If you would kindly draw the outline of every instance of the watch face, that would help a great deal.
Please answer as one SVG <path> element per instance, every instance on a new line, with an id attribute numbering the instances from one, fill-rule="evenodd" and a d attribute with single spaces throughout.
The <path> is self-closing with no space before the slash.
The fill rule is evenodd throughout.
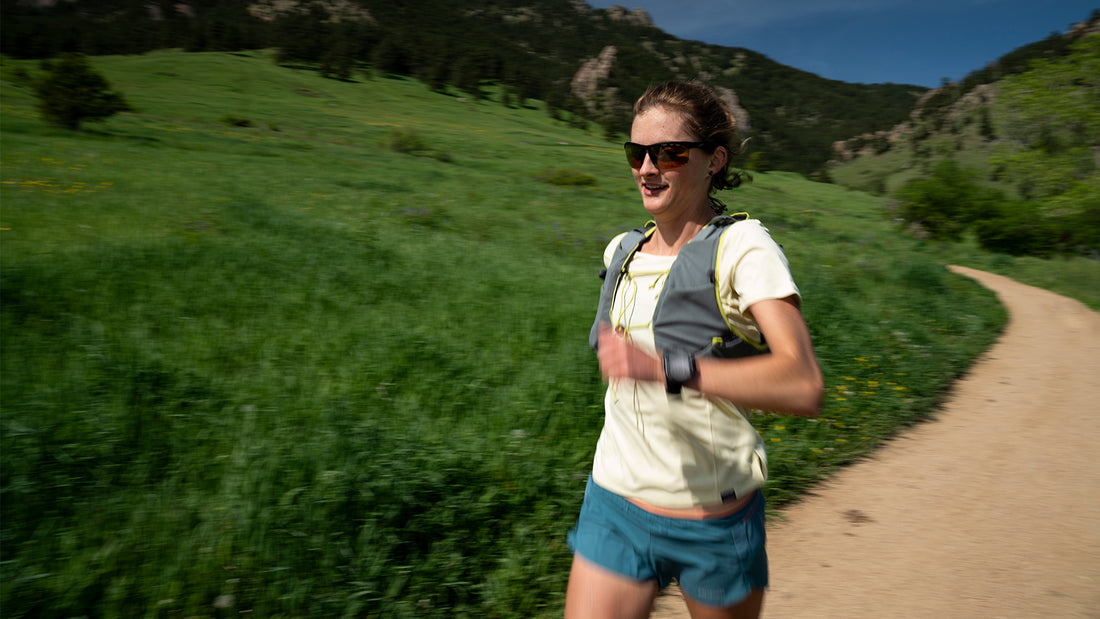
<path id="1" fill-rule="evenodd" d="M 678 382 L 682 383 L 690 379 L 690 368 L 688 364 L 688 358 L 684 355 L 679 354 L 672 357 L 672 361 L 670 364 L 674 379 Z"/>
<path id="2" fill-rule="evenodd" d="M 667 390 L 672 393 L 679 393 L 682 384 L 692 379 L 695 372 L 694 361 L 691 355 L 681 352 L 670 352 L 665 355 L 665 361 L 664 368 L 666 376 Z"/>

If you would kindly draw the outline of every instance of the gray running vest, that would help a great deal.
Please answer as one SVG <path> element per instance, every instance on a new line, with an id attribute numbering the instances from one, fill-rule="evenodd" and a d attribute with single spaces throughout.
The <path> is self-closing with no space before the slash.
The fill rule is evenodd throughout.
<path id="1" fill-rule="evenodd" d="M 738 336 L 726 319 L 719 305 L 718 281 L 715 275 L 720 240 L 727 227 L 748 217 L 744 212 L 731 216 L 716 216 L 689 242 L 681 248 L 671 267 L 655 308 L 652 323 L 655 345 L 660 350 L 680 350 L 700 356 L 732 358 L 749 356 L 766 352 L 766 343 L 758 344 Z M 590 346 L 597 349 L 599 324 L 612 323 L 611 312 L 615 292 L 628 271 L 630 260 L 656 228 L 652 221 L 627 233 L 615 249 L 609 268 L 600 274 L 603 279 L 597 315 L 590 333 Z"/>

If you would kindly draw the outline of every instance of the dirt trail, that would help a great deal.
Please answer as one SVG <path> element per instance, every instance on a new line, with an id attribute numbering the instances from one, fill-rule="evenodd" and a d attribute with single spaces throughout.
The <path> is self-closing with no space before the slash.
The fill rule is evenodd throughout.
<path id="1" fill-rule="evenodd" d="M 1076 301 L 996 275 L 959 267 L 950 268 L 994 290 L 1011 315 L 1005 333 L 960 382 L 934 421 L 918 425 L 875 453 L 873 457 L 843 470 L 804 501 L 790 507 L 769 525 L 768 543 L 772 580 L 763 610 L 765 618 L 940 618 L 945 617 L 1100 618 L 1100 315 Z M 676 592 L 660 597 L 653 617 L 672 619 L 688 616 Z"/>

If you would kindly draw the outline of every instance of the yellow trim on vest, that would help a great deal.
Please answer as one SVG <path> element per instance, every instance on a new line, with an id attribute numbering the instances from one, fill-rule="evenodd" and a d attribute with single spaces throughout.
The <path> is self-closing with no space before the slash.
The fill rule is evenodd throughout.
<path id="1" fill-rule="evenodd" d="M 722 232 L 718 240 L 717 251 L 715 252 L 714 277 L 714 286 L 716 303 L 720 313 L 729 330 L 740 339 L 760 351 L 767 350 L 768 346 L 766 342 L 757 342 L 753 339 L 746 336 L 732 325 L 729 320 L 724 311 L 720 291 L 720 279 L 718 275 L 718 269 L 721 262 L 724 235 L 730 231 L 738 222 L 728 225 Z M 722 342 L 720 337 L 716 337 L 711 341 L 716 345 Z M 734 215 L 745 215 L 747 219 L 748 213 L 738 213 Z"/>

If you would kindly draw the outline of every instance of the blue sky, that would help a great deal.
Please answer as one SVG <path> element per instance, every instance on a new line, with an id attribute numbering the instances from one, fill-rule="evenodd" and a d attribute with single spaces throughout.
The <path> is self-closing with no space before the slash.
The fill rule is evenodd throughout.
<path id="1" fill-rule="evenodd" d="M 615 5 L 647 10 L 657 27 L 679 38 L 748 49 L 765 54 L 775 61 L 831 79 L 862 83 L 890 82 L 938 87 L 944 77 L 954 82 L 1018 47 L 1047 37 L 1051 32 L 1064 32 L 1074 23 L 1086 20 L 1094 9 L 1100 9 L 1100 0 L 775 0 L 588 0 L 589 4 L 600 9 Z"/>

